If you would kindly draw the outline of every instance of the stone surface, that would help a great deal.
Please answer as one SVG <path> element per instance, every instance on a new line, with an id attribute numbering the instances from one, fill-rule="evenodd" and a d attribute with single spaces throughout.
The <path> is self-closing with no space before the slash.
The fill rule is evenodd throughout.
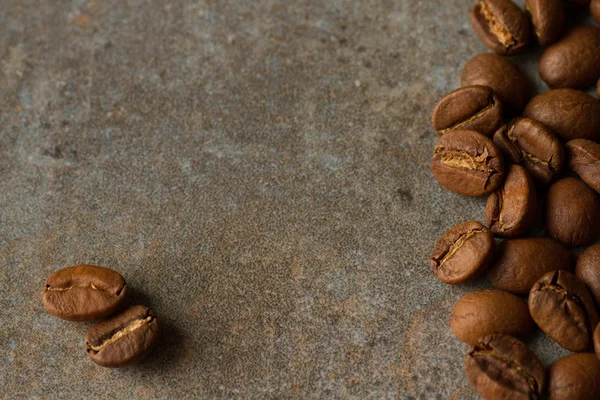
<path id="1" fill-rule="evenodd" d="M 437 185 L 428 166 L 437 136 L 430 124 L 431 111 L 442 95 L 458 87 L 461 67 L 471 56 L 487 50 L 470 28 L 468 0 L 431 1 L 211 0 L 186 1 L 0 0 L 0 363 L 0 386 L 9 398 L 314 398 L 477 399 L 461 368 L 467 347 L 452 336 L 448 323 L 451 307 L 466 291 L 487 287 L 485 280 L 458 287 L 444 286 L 429 269 L 428 258 L 438 237 L 455 223 L 484 218 L 485 199 L 462 198 Z M 89 324 L 62 321 L 45 312 L 41 295 L 45 279 L 57 268 L 83 263 L 99 264 L 119 271 L 128 282 L 131 302 L 149 305 L 162 320 L 162 344 L 141 366 L 121 370 L 102 369 L 87 359 L 82 341 Z M 564 353 L 540 333 L 531 344 L 546 366 Z M 534 77 L 536 52 L 516 59 Z"/>

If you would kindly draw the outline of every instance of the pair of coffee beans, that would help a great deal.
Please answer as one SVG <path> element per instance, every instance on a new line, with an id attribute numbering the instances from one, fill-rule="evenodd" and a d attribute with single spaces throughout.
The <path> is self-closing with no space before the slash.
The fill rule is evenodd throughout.
<path id="1" fill-rule="evenodd" d="M 85 337 L 85 347 L 89 358 L 97 364 L 106 367 L 123 367 L 137 362 L 150 352 L 157 342 L 159 335 L 159 326 L 158 319 L 147 307 L 140 305 L 132 306 L 121 312 L 125 304 L 127 284 L 120 274 L 108 268 L 90 265 L 79 265 L 62 269 L 55 272 L 47 279 L 43 295 L 43 301 L 47 311 L 60 318 L 71 321 L 89 321 L 104 320 L 90 327 Z"/>

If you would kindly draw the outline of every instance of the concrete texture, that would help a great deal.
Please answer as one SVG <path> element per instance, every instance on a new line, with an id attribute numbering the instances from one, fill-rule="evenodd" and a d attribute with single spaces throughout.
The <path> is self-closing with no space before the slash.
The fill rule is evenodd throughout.
<path id="1" fill-rule="evenodd" d="M 437 138 L 430 125 L 430 111 L 444 93 L 458 87 L 460 70 L 469 57 L 486 50 L 472 31 L 468 16 L 471 0 L 346 0 L 49 1 L 0 0 L 0 365 L 0 398 L 134 398 L 236 398 L 477 399 L 461 367 L 467 347 L 454 338 L 447 325 L 451 307 L 463 293 L 486 286 L 485 280 L 458 287 L 445 286 L 429 271 L 428 258 L 437 237 L 452 225 L 470 219 L 482 220 L 485 199 L 462 198 L 438 186 L 429 170 L 430 155 Z M 89 324 L 62 321 L 45 312 L 41 297 L 44 281 L 55 269 L 81 263 L 99 264 L 119 271 L 128 280 L 132 302 L 148 305 L 160 316 L 164 334 L 160 346 L 144 364 L 123 370 L 104 369 L 87 360 L 82 341 Z M 563 352 L 540 334 L 531 344 L 547 365 Z M 516 58 L 535 76 L 533 57 Z"/>

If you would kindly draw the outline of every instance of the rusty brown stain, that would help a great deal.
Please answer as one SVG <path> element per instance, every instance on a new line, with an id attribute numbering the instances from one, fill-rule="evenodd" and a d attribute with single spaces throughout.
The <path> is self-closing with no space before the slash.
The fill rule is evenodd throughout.
<path id="1" fill-rule="evenodd" d="M 74 24 L 80 27 L 85 27 L 89 26 L 90 22 L 90 17 L 88 14 L 84 13 L 78 13 L 73 19 Z"/>

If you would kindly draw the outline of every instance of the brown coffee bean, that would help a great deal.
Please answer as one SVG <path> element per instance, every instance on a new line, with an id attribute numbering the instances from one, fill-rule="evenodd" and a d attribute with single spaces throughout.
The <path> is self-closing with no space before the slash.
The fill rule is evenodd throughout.
<path id="1" fill-rule="evenodd" d="M 458 89 L 446 95 L 436 106 L 434 110 L 432 120 L 434 128 L 440 135 L 452 130 L 473 130 L 490 137 L 498 128 L 502 122 L 502 104 L 490 87 L 476 85 Z"/>
<path id="2" fill-rule="evenodd" d="M 534 183 L 525 169 L 519 165 L 511 165 L 508 169 L 505 181 L 502 187 L 490 195 L 487 202 L 486 209 L 486 221 L 492 233 L 497 236 L 507 238 L 512 238 L 520 236 L 525 233 L 533 221 L 535 216 L 536 208 L 536 196 Z"/>
<path id="3" fill-rule="evenodd" d="M 438 278 L 445 283 L 452 284 L 462 283 L 478 276 L 488 265 L 493 255 L 495 244 L 493 235 L 486 227 L 475 221 L 470 221 L 455 226 L 445 233 L 436 244 L 430 259 L 430 266 Z"/>
<path id="4" fill-rule="evenodd" d="M 566 145 L 569 167 L 580 176 L 581 179 L 593 189 L 600 194 L 600 144 L 586 139 L 576 139 L 568 142 Z"/>
<path id="5" fill-rule="evenodd" d="M 107 268 L 89 265 L 80 265 L 61 269 L 55 272 L 47 279 L 43 296 L 43 301 L 47 310 L 60 318 L 73 321 L 89 321 L 101 319 L 112 315 L 120 309 L 125 298 L 126 284 L 122 276 L 118 273 Z"/>
<path id="6" fill-rule="evenodd" d="M 586 285 L 592 296 L 595 300 L 597 306 L 600 307 L 600 244 L 595 244 L 588 248 L 578 256 L 575 269 L 575 276 Z"/>
<path id="7" fill-rule="evenodd" d="M 469 293 L 462 297 L 453 307 L 450 320 L 451 329 L 458 339 L 473 346 L 477 344 L 481 338 L 494 333 L 511 335 L 523 340 L 529 338 L 535 329 L 526 303 L 518 297 L 505 291 L 488 289 Z"/>
<path id="8" fill-rule="evenodd" d="M 592 0 L 590 4 L 590 10 L 593 17 L 598 24 L 600 24 L 600 0 Z"/>
<path id="9" fill-rule="evenodd" d="M 536 36 L 539 43 L 544 46 L 548 45 L 556 41 L 560 35 L 563 29 L 565 21 L 565 11 L 561 0 L 525 0 L 525 9 L 530 14 Z"/>
<path id="10" fill-rule="evenodd" d="M 528 294 L 532 286 L 546 273 L 557 270 L 573 271 L 574 260 L 571 251 L 561 243 L 550 238 L 523 238 L 503 241 L 497 248 L 495 257 L 489 269 L 488 277 L 491 284 L 496 288 L 519 294 Z"/>
<path id="11" fill-rule="evenodd" d="M 592 26 L 577 26 L 567 33 L 561 40 L 547 48 L 542 55 L 539 62 L 539 73 L 543 80 L 552 88 L 585 88 L 595 84 L 600 77 L 600 29 Z"/>
<path id="12" fill-rule="evenodd" d="M 515 114 L 521 111 L 531 97 L 532 89 L 528 79 L 518 68 L 515 64 L 503 57 L 493 54 L 479 54 L 469 60 L 466 64 L 461 75 L 461 86 L 480 85 L 491 87 L 505 107 L 505 111 Z"/>
<path id="13" fill-rule="evenodd" d="M 559 270 L 547 273 L 535 283 L 530 292 L 529 299 L 529 310 L 534 321 L 543 331 L 561 346 L 571 351 L 580 352 L 589 349 L 592 343 L 593 330 L 599 322 L 593 299 L 584 284 L 568 271 Z"/>
<path id="14" fill-rule="evenodd" d="M 549 400 L 598 400 L 600 397 L 600 362 L 593 353 L 583 353 L 581 354 L 570 354 L 558 360 L 549 367 L 547 380 Z"/>
<path id="15" fill-rule="evenodd" d="M 525 108 L 523 115 L 541 122 L 549 128 L 565 142 L 579 138 L 594 140 L 600 138 L 600 102 L 592 96 L 584 92 L 571 89 L 556 89 L 541 94 L 533 98 Z"/>
<path id="16" fill-rule="evenodd" d="M 501 185 L 504 179 L 504 161 L 501 153 L 490 139 L 483 135 L 474 131 L 455 130 L 444 134 L 439 140 L 434 151 L 432 162 L 432 171 L 438 182 L 448 189 L 464 196 L 479 196 L 493 192 Z"/>
<path id="17" fill-rule="evenodd" d="M 530 24 L 528 19 L 524 12 L 515 4 L 509 0 L 478 0 L 471 12 L 471 22 L 475 31 L 483 43 L 499 55 L 513 55 L 523 51 L 529 42 L 530 28 Z"/>
<path id="18" fill-rule="evenodd" d="M 545 370 L 540 360 L 522 341 L 507 335 L 496 334 L 487 336 L 474 346 L 465 358 L 465 371 L 468 379 L 480 395 L 486 399 L 521 399 L 525 400 L 540 399 L 545 386 Z"/>
<path id="19" fill-rule="evenodd" d="M 85 337 L 86 351 L 90 359 L 100 366 L 109 367 L 122 367 L 136 362 L 151 351 L 158 340 L 159 334 L 158 318 L 145 306 L 138 305 L 129 308 L 119 315 L 90 327 Z"/>
<path id="20" fill-rule="evenodd" d="M 553 132 L 540 122 L 527 118 L 516 118 L 509 124 L 502 127 L 494 134 L 493 140 L 497 147 L 501 149 L 505 155 L 515 163 L 523 165 L 529 172 L 533 178 L 547 185 L 563 169 L 565 157 L 563 145 Z"/>
<path id="21" fill-rule="evenodd" d="M 594 341 L 595 351 L 598 359 L 600 359 L 600 323 L 599 323 L 596 328 L 594 336 Z"/>
<path id="22" fill-rule="evenodd" d="M 600 232 L 600 200 L 595 192 L 581 180 L 574 178 L 565 178 L 556 182 L 549 188 L 547 196 L 546 221 L 549 234 L 556 239 L 568 245 L 579 246 L 591 244 L 598 236 Z"/>

